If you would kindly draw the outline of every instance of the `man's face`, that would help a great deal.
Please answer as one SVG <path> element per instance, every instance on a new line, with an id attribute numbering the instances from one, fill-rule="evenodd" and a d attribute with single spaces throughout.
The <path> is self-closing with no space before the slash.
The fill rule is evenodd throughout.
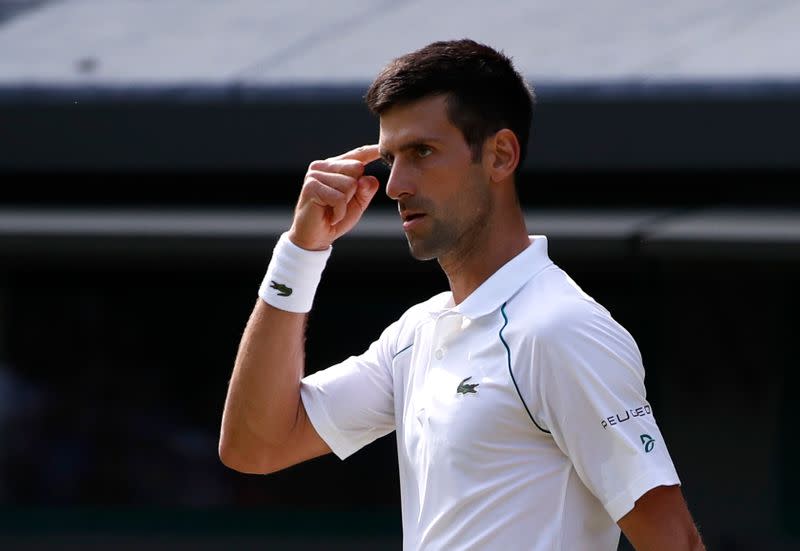
<path id="1" fill-rule="evenodd" d="M 421 99 L 410 104 L 393 107 L 380 116 L 380 148 L 382 156 L 392 167 L 386 190 L 388 196 L 397 201 L 412 255 L 419 260 L 428 260 L 468 249 L 471 241 L 485 228 L 492 206 L 488 177 L 481 162 L 473 162 L 472 153 L 460 130 L 451 123 L 447 115 L 446 96 L 440 95 Z"/>

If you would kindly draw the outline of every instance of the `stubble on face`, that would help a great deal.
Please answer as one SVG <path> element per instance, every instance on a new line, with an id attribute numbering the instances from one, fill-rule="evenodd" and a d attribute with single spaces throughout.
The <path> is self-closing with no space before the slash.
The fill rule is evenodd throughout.
<path id="1" fill-rule="evenodd" d="M 472 151 L 461 130 L 454 125 L 448 114 L 448 98 L 444 95 L 437 95 L 394 107 L 381 115 L 381 149 L 385 159 L 392 167 L 387 187 L 387 195 L 398 202 L 399 212 L 412 214 L 412 222 L 405 230 L 411 254 L 417 260 L 439 259 L 440 263 L 449 258 L 457 259 L 475 249 L 475 244 L 488 227 L 493 207 L 489 180 L 481 161 L 475 159 Z"/>
<path id="2" fill-rule="evenodd" d="M 489 223 L 492 206 L 492 198 L 489 190 L 478 174 L 473 174 L 469 171 L 454 196 L 445 204 L 441 204 L 435 207 L 423 198 L 416 197 L 408 201 L 406 208 L 424 210 L 428 219 L 424 221 L 425 227 L 406 234 L 411 255 L 416 259 L 422 261 L 437 259 L 441 262 L 451 263 L 464 260 L 479 239 L 481 233 L 485 231 Z"/>

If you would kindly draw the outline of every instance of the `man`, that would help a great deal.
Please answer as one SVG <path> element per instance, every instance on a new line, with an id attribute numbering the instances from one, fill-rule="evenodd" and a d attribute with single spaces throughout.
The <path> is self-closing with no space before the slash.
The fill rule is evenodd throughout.
<path id="1" fill-rule="evenodd" d="M 526 146 L 534 96 L 505 55 L 470 40 L 435 43 L 393 61 L 376 77 L 365 98 L 380 120 L 380 143 L 310 164 L 290 229 L 279 240 L 240 345 L 223 415 L 219 454 L 226 465 L 246 473 L 269 473 L 332 451 L 342 459 L 393 429 L 397 434 L 405 549 L 436 550 L 474 549 L 600 551 L 617 549 L 621 528 L 637 550 L 697 550 L 703 547 L 680 490 L 679 480 L 646 398 L 641 357 L 632 336 L 548 258 L 545 236 L 529 236 L 514 185 Z M 391 168 L 385 192 L 396 201 L 412 255 L 419 260 L 438 259 L 451 289 L 409 309 L 361 355 L 304 378 L 304 327 L 314 293 L 334 241 L 355 226 L 380 185 L 374 177 L 364 175 L 364 165 L 382 157 Z"/>

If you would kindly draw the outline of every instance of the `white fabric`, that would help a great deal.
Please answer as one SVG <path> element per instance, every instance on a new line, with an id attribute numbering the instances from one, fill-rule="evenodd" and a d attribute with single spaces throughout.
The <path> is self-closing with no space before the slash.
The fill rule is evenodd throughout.
<path id="1" fill-rule="evenodd" d="M 301 391 L 306 411 L 319 434 L 342 460 L 378 437 L 396 430 L 400 475 L 405 550 L 447 550 L 462 549 L 564 551 L 611 551 L 617 548 L 620 532 L 616 523 L 643 493 L 656 486 L 679 484 L 679 480 L 645 394 L 643 364 L 632 336 L 548 258 L 546 237 L 533 235 L 531 246 L 503 266 L 458 306 L 453 306 L 451 292 L 443 293 L 411 308 L 362 354 L 304 378 Z"/>
<path id="2" fill-rule="evenodd" d="M 292 243 L 286 232 L 280 236 L 273 251 L 272 257 L 265 276 L 260 286 L 258 293 L 259 297 L 270 305 L 286 311 L 298 313 L 306 313 L 310 311 L 321 276 L 332 250 L 332 246 L 323 251 L 310 251 L 299 247 Z"/>

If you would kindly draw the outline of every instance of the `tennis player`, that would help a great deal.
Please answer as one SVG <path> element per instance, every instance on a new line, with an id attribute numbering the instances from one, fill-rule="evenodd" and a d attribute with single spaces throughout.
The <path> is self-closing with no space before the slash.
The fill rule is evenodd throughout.
<path id="1" fill-rule="evenodd" d="M 681 491 L 680 481 L 646 395 L 642 359 L 633 337 L 549 258 L 547 237 L 528 233 L 515 188 L 515 178 L 525 153 L 535 96 L 504 54 L 472 40 L 434 43 L 392 61 L 377 77 L 366 94 L 367 105 L 380 119 L 380 142 L 310 164 L 290 228 L 278 241 L 238 351 L 222 419 L 220 457 L 227 466 L 244 473 L 269 473 L 333 451 L 342 460 L 377 438 L 396 431 L 400 473 L 404 550 L 459 550 L 616 551 L 621 529 L 638 551 L 677 551 L 705 549 Z M 304 329 L 315 291 L 335 240 L 355 226 L 380 186 L 375 177 L 364 175 L 364 165 L 382 157 L 391 168 L 385 192 L 397 202 L 401 225 L 415 259 L 436 259 L 449 279 L 449 290 L 412 307 L 384 330 L 366 351 L 304 378 Z"/>

